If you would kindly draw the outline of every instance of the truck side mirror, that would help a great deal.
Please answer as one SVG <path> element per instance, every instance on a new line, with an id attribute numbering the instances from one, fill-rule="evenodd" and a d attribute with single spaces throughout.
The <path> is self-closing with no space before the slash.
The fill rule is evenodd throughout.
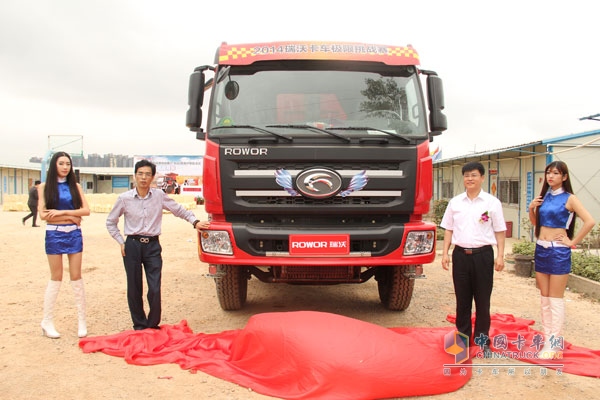
<path id="1" fill-rule="evenodd" d="M 186 125 L 191 131 L 202 132 L 201 124 L 202 122 L 202 110 L 201 108 L 203 103 L 205 80 L 205 76 L 203 70 L 196 69 L 190 76 L 188 95 L 188 103 L 189 107 L 186 116 Z"/>
<path id="2" fill-rule="evenodd" d="M 440 134 L 447 129 L 447 117 L 441 112 L 445 109 L 444 101 L 444 97 L 442 81 L 437 75 L 428 75 L 427 80 L 428 105 L 430 113 L 429 114 L 430 131 L 431 131 L 430 135 L 434 136 Z"/>

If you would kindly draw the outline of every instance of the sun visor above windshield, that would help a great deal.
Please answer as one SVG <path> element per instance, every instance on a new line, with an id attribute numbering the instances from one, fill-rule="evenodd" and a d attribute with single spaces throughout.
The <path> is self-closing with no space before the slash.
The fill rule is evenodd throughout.
<path id="1" fill-rule="evenodd" d="M 403 46 L 396 46 L 341 42 L 295 42 L 279 42 L 229 45 L 223 42 L 218 53 L 218 61 L 220 65 L 249 65 L 258 61 L 281 60 L 338 60 L 379 62 L 389 65 L 419 65 L 419 58 L 418 54 L 411 45 Z"/>

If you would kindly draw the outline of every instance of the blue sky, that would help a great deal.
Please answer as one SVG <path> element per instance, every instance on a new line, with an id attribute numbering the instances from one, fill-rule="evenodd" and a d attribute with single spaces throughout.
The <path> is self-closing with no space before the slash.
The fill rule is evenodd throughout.
<path id="1" fill-rule="evenodd" d="M 396 45 L 412 44 L 420 54 L 422 68 L 438 71 L 444 82 L 449 130 L 433 142 L 441 147 L 444 158 L 600 128 L 600 121 L 579 121 L 580 117 L 600 113 L 600 80 L 595 76 L 600 67 L 595 31 L 600 3 L 577 1 L 562 4 L 516 1 L 493 2 L 461 1 L 392 1 L 358 5 L 351 2 L 307 0 L 282 6 L 269 1 L 231 1 L 223 3 L 177 0 L 168 2 L 133 0 L 80 1 L 72 0 L 3 0 L 0 11 L 0 162 L 22 163 L 32 156 L 43 156 L 48 146 L 48 135 L 83 135 L 83 153 L 146 154 L 192 154 L 202 151 L 202 145 L 185 126 L 188 78 L 195 66 L 212 63 L 216 48 L 222 42 L 239 43 L 292 40 L 352 41 Z"/>

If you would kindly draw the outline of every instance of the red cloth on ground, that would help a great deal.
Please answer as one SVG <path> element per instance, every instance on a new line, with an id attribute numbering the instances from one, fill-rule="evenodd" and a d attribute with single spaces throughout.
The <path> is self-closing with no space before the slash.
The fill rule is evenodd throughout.
<path id="1" fill-rule="evenodd" d="M 110 355 L 122 357 L 130 364 L 145 365 L 176 363 L 184 369 L 198 370 L 251 389 L 261 394 L 288 399 L 374 399 L 436 394 L 454 391 L 465 385 L 471 377 L 470 360 L 458 367 L 444 368 L 444 364 L 454 364 L 454 357 L 444 351 L 444 335 L 454 330 L 454 326 L 431 328 L 400 327 L 388 329 L 362 321 L 327 313 L 303 311 L 299 312 L 258 314 L 251 317 L 244 329 L 227 331 L 215 334 L 194 334 L 185 321 L 175 325 L 163 325 L 160 330 L 128 331 L 106 336 L 82 338 L 79 344 L 85 353 L 100 351 Z M 600 377 L 600 350 L 591 350 L 565 343 L 564 358 L 560 360 L 542 360 L 526 357 L 516 358 L 526 362 L 538 364 L 560 363 L 564 372 L 587 376 Z M 534 322 L 504 314 L 492 315 L 491 337 L 506 335 L 507 349 L 494 351 L 526 352 L 533 349 L 518 349 L 517 339 L 524 338 L 524 346 L 531 345 L 534 335 L 539 333 L 531 328 Z M 454 323 L 454 316 L 448 316 L 448 321 Z M 472 355 L 479 349 L 471 348 Z"/>
<path id="2" fill-rule="evenodd" d="M 212 334 L 194 334 L 184 321 L 177 325 L 163 325 L 160 330 L 129 331 L 107 336 L 82 338 L 79 344 L 84 353 L 100 351 L 110 355 L 123 357 L 129 364 L 146 365 L 177 362 L 183 369 L 199 370 L 270 396 L 288 399 L 376 399 L 445 393 L 459 389 L 470 380 L 471 369 L 450 368 L 449 374 L 444 374 L 443 365 L 454 363 L 454 357 L 443 350 L 443 336 L 454 328 L 417 329 L 401 334 L 374 324 L 338 315 L 318 312 L 299 312 L 258 314 L 251 317 L 244 329 Z"/>

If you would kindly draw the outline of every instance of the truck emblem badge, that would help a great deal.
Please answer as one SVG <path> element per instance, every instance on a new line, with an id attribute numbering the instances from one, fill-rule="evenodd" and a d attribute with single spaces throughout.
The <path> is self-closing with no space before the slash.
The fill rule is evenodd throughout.
<path id="1" fill-rule="evenodd" d="M 323 168 L 312 168 L 300 172 L 296 177 L 295 181 L 297 190 L 304 196 L 308 198 L 321 199 L 333 197 L 342 189 L 342 177 L 335 171 Z"/>
<path id="2" fill-rule="evenodd" d="M 364 170 L 353 176 L 349 185 L 346 189 L 340 192 L 342 185 L 342 178 L 338 173 L 332 170 L 321 168 L 315 168 L 301 171 L 296 178 L 296 191 L 293 186 L 293 179 L 290 173 L 284 169 L 279 169 L 275 171 L 276 183 L 282 187 L 292 196 L 302 195 L 309 198 L 321 199 L 332 197 L 339 193 L 343 197 L 349 196 L 352 192 L 362 190 L 366 185 L 368 181 L 368 177 Z"/>

